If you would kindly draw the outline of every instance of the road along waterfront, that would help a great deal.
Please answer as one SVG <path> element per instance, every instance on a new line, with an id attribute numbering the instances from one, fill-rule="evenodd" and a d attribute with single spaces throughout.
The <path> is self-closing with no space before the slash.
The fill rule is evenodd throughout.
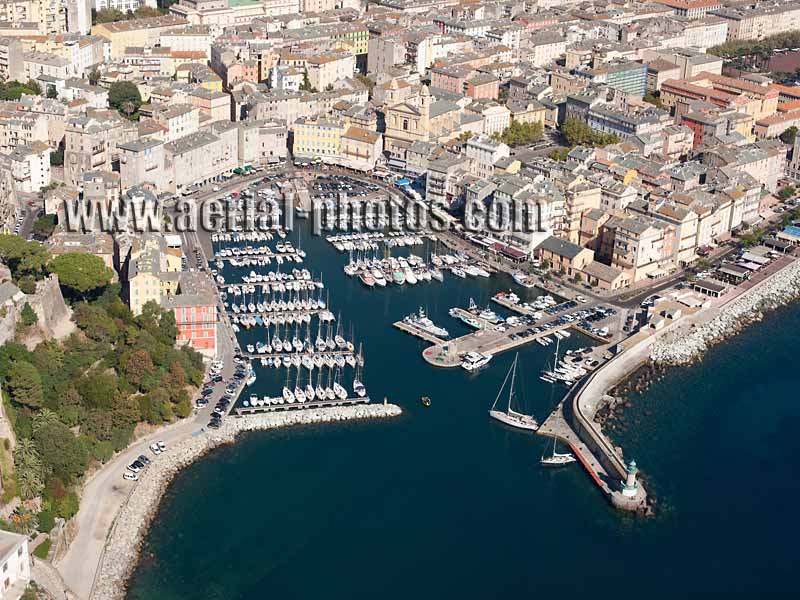
<path id="1" fill-rule="evenodd" d="M 171 447 L 161 460 L 152 462 L 145 476 L 133 490 L 118 515 L 114 526 L 106 543 L 106 548 L 92 594 L 92 600 L 113 600 L 124 597 L 126 581 L 136 563 L 142 539 L 161 499 L 164 490 L 178 471 L 218 446 L 233 442 L 240 433 L 244 432 L 323 423 L 395 417 L 401 415 L 401 408 L 392 404 L 372 404 L 363 406 L 323 408 L 301 411 L 227 419 L 218 430 L 187 438 Z"/>

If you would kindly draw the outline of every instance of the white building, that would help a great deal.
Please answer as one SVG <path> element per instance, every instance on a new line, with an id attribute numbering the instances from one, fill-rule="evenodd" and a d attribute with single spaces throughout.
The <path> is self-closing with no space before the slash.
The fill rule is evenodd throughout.
<path id="1" fill-rule="evenodd" d="M 128 11 L 132 12 L 141 7 L 158 8 L 156 0 L 94 0 L 94 8 L 99 11 L 105 9 L 115 9 L 125 13 Z"/>
<path id="2" fill-rule="evenodd" d="M 488 178 L 494 173 L 494 166 L 499 160 L 510 156 L 510 150 L 508 146 L 502 142 L 496 141 L 485 135 L 481 135 L 470 138 L 466 144 L 466 155 L 471 161 L 473 169 L 473 173 L 482 178 Z"/>
<path id="3" fill-rule="evenodd" d="M 30 559 L 27 536 L 0 530 L 0 578 L 3 582 L 0 586 L 0 600 L 15 600 L 20 597 L 31 577 L 30 568 Z"/>
<path id="4" fill-rule="evenodd" d="M 37 193 L 44 187 L 50 184 L 51 179 L 50 166 L 50 147 L 42 142 L 35 142 L 25 146 L 19 146 L 6 156 L 10 161 L 10 166 L 16 189 L 21 192 L 28 193 Z"/>

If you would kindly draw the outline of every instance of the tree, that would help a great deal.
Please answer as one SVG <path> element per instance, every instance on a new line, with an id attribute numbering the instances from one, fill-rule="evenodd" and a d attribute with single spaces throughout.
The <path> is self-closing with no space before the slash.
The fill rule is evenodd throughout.
<path id="1" fill-rule="evenodd" d="M 787 200 L 795 195 L 796 189 L 792 186 L 787 186 L 780 189 L 777 194 L 779 198 L 783 200 Z"/>
<path id="2" fill-rule="evenodd" d="M 643 98 L 645 102 L 652 104 L 658 108 L 664 108 L 664 105 L 657 91 L 656 93 L 649 93 L 645 94 L 644 98 Z"/>
<path id="3" fill-rule="evenodd" d="M 544 134 L 544 128 L 541 122 L 533 123 L 522 123 L 518 121 L 514 121 L 496 138 L 510 146 L 527 145 L 542 139 Z"/>
<path id="4" fill-rule="evenodd" d="M 72 481 L 75 477 L 83 473 L 88 463 L 88 454 L 85 448 L 66 426 L 59 422 L 46 424 L 34 433 L 34 440 L 46 471 L 52 473 L 66 482 Z"/>
<path id="5" fill-rule="evenodd" d="M 135 10 L 133 14 L 135 18 L 140 19 L 161 16 L 162 13 L 156 8 L 154 8 L 147 6 L 142 6 Z"/>
<path id="6" fill-rule="evenodd" d="M 23 326 L 28 327 L 33 325 L 38 322 L 38 317 L 27 301 L 23 307 L 20 314 L 21 319 Z"/>
<path id="7" fill-rule="evenodd" d="M 39 242 L 28 242 L 19 236 L 11 234 L 0 234 L 0 260 L 8 265 L 12 272 L 12 276 L 17 279 L 25 275 L 31 275 L 39 279 L 43 273 L 44 267 L 49 257 L 49 253 Z"/>
<path id="8" fill-rule="evenodd" d="M 92 69 L 88 76 L 89 81 L 90 85 L 95 85 L 95 86 L 99 83 L 101 76 L 99 69 L 95 65 Z"/>
<path id="9" fill-rule="evenodd" d="M 124 20 L 124 16 L 122 12 L 116 9 L 103 9 L 96 11 L 95 16 L 94 23 L 99 24 L 108 23 L 110 22 Z"/>
<path id="10" fill-rule="evenodd" d="M 133 83 L 128 81 L 120 81 L 112 83 L 109 89 L 109 105 L 114 108 L 125 114 L 128 118 L 133 119 L 135 114 L 138 110 L 142 103 L 141 96 L 137 86 Z"/>
<path id="11" fill-rule="evenodd" d="M 58 97 L 58 93 L 54 85 L 48 85 L 47 88 L 47 95 L 46 93 L 47 98 L 52 99 L 57 99 Z"/>
<path id="12" fill-rule="evenodd" d="M 782 142 L 789 145 L 793 145 L 795 141 L 797 135 L 798 129 L 796 126 L 791 126 L 782 132 L 779 137 Z"/>
<path id="13" fill-rule="evenodd" d="M 144 376 L 154 371 L 154 365 L 151 357 L 147 350 L 143 349 L 134 350 L 128 357 L 124 365 L 124 372 L 130 382 L 138 386 Z"/>
<path id="14" fill-rule="evenodd" d="M 15 404 L 32 408 L 38 408 L 42 406 L 43 398 L 43 390 L 41 377 L 37 369 L 30 362 L 22 360 L 15 363 L 12 366 L 7 376 L 7 385 L 11 399 Z"/>
<path id="15" fill-rule="evenodd" d="M 47 408 L 42 408 L 39 412 L 34 415 L 32 420 L 34 433 L 43 427 L 51 424 L 59 422 L 59 417 L 55 412 Z"/>
<path id="16" fill-rule="evenodd" d="M 308 73 L 308 69 L 304 67 L 303 75 L 303 79 L 299 88 L 302 91 L 311 91 L 312 89 L 309 78 Z"/>
<path id="17" fill-rule="evenodd" d="M 64 158 L 64 151 L 63 147 L 59 146 L 56 150 L 50 153 L 50 166 L 63 166 Z M 44 216 L 50 216 L 49 214 Z"/>
<path id="18" fill-rule="evenodd" d="M 52 234 L 56 226 L 56 216 L 52 214 L 48 215 L 44 215 L 40 217 L 34 222 L 33 229 L 33 233 L 35 237 L 43 239 L 49 238 Z M 62 163 L 63 165 L 63 150 L 61 150 Z M 51 158 L 55 155 L 51 152 Z"/>
<path id="19" fill-rule="evenodd" d="M 113 276 L 113 271 L 105 265 L 103 259 L 98 256 L 84 253 L 67 253 L 58 256 L 49 263 L 48 269 L 58 275 L 61 285 L 73 290 L 83 297 L 88 293 L 96 290 L 107 285 Z"/>
<path id="20" fill-rule="evenodd" d="M 376 84 L 374 80 L 368 76 L 360 73 L 359 72 L 356 76 L 357 79 L 366 86 L 368 90 L 368 94 L 370 98 L 372 97 L 374 88 Z"/>

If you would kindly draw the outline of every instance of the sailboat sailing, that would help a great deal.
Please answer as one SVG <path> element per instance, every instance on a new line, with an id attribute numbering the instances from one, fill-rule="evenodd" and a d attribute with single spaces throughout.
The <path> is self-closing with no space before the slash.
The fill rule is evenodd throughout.
<path id="1" fill-rule="evenodd" d="M 512 403 L 514 395 L 514 387 L 516 371 L 518 360 L 518 353 L 505 379 L 489 412 L 490 416 L 510 426 L 521 429 L 533 431 L 537 430 L 539 426 L 538 422 L 531 416 L 515 411 L 512 407 Z M 501 410 L 497 410 L 496 407 L 507 382 L 511 375 L 511 383 L 509 389 L 507 408 L 505 412 Z"/>

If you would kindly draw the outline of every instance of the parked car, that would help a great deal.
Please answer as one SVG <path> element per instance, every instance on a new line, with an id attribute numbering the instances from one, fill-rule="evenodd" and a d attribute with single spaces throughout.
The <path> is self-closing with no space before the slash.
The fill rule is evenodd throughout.
<path id="1" fill-rule="evenodd" d="M 123 479 L 131 481 L 138 481 L 139 477 L 137 473 L 127 471 L 123 473 Z"/>
<path id="2" fill-rule="evenodd" d="M 132 462 L 127 468 L 134 473 L 138 473 L 145 466 L 137 461 Z"/>
<path id="3" fill-rule="evenodd" d="M 139 455 L 138 460 L 141 463 L 145 465 L 149 465 L 151 461 L 150 460 L 146 455 L 142 454 L 143 455 Z"/>
<path id="4" fill-rule="evenodd" d="M 152 443 L 149 447 L 151 451 L 152 451 L 154 455 L 159 455 L 161 454 L 161 450 L 158 445 L 157 443 Z"/>
<path id="5" fill-rule="evenodd" d="M 157 443 L 159 447 L 162 452 L 166 451 L 166 445 L 163 441 L 159 440 Z"/>

